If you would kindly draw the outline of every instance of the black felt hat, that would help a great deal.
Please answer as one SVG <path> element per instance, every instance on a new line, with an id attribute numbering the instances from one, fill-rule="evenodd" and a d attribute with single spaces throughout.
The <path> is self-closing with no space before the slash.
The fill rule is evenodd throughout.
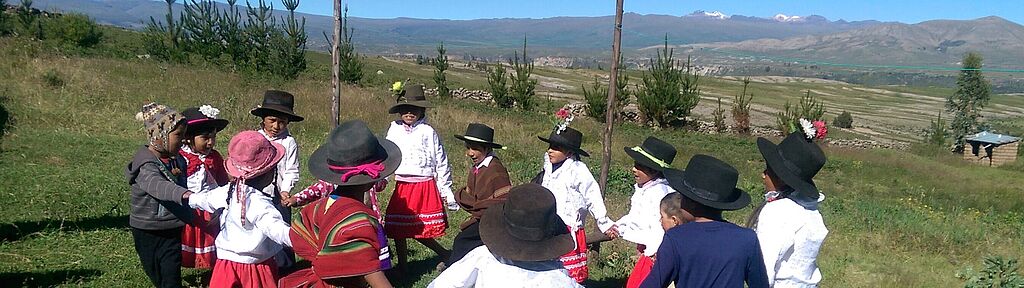
<path id="1" fill-rule="evenodd" d="M 465 135 L 454 135 L 455 138 L 472 143 L 476 143 L 496 149 L 501 149 L 505 146 L 494 142 L 494 129 L 484 124 L 476 123 L 472 123 L 468 125 Z"/>
<path id="2" fill-rule="evenodd" d="M 518 261 L 540 261 L 557 259 L 575 248 L 575 242 L 569 232 L 566 225 L 557 214 L 556 201 L 552 193 L 542 186 L 530 183 L 514 187 L 509 191 L 507 200 L 501 203 L 486 209 L 480 220 L 480 236 L 483 242 L 492 253 L 506 259 Z"/>
<path id="3" fill-rule="evenodd" d="M 757 145 L 769 169 L 777 175 L 788 187 L 795 189 L 788 197 L 805 208 L 817 207 L 817 202 L 819 198 L 819 191 L 812 179 L 826 163 L 827 159 L 820 147 L 810 141 L 801 133 L 791 133 L 777 145 L 764 138 L 757 138 Z"/>
<path id="4" fill-rule="evenodd" d="M 190 127 L 189 129 L 200 129 L 203 127 L 213 127 L 214 130 L 218 132 L 222 130 L 229 124 L 229 120 L 217 118 L 220 111 L 207 105 L 190 108 L 183 110 L 181 114 L 183 115 L 186 125 Z"/>
<path id="5" fill-rule="evenodd" d="M 308 167 L 311 173 L 319 179 L 342 186 L 351 186 L 377 182 L 393 174 L 401 162 L 402 156 L 400 149 L 395 143 L 382 137 L 374 136 L 365 123 L 358 120 L 353 120 L 342 123 L 331 132 L 325 142 L 310 156 Z"/>
<path id="6" fill-rule="evenodd" d="M 559 133 L 557 130 L 551 132 L 548 138 L 537 136 L 540 140 L 548 143 L 554 145 L 568 149 L 579 155 L 589 157 L 590 155 L 581 148 L 583 137 L 582 133 L 570 127 L 567 127 Z"/>
<path id="7" fill-rule="evenodd" d="M 260 117 L 264 117 L 275 114 L 284 114 L 288 117 L 290 122 L 300 122 L 305 119 L 294 112 L 294 96 L 288 92 L 276 90 L 265 90 L 263 101 L 261 105 L 255 108 L 250 111 L 251 114 Z"/>
<path id="8" fill-rule="evenodd" d="M 420 84 L 414 84 L 416 85 L 411 85 L 406 88 L 403 99 L 400 100 L 389 109 L 389 113 L 393 114 L 400 112 L 401 107 L 406 106 L 411 106 L 423 108 L 431 108 L 433 107 L 427 100 L 423 90 L 423 86 Z"/>
<path id="9" fill-rule="evenodd" d="M 717 210 L 737 210 L 749 205 L 751 198 L 746 192 L 736 187 L 739 175 L 736 169 L 724 162 L 711 156 L 698 154 L 692 157 L 684 170 L 672 169 L 667 169 L 663 172 L 671 187 L 686 197 L 703 205 Z"/>
<path id="10" fill-rule="evenodd" d="M 674 146 L 655 137 L 648 136 L 640 146 L 630 147 L 624 147 L 624 152 L 638 163 L 642 165 L 658 171 L 663 171 L 671 167 L 673 161 L 677 153 L 677 151 Z"/>

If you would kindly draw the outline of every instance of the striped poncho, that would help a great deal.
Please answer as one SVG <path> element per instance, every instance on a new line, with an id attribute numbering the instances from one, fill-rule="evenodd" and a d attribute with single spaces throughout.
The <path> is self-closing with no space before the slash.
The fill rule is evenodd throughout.
<path id="1" fill-rule="evenodd" d="M 281 279 L 279 283 L 281 287 L 328 287 L 344 282 L 350 278 L 369 274 L 380 270 L 379 252 L 381 247 L 377 237 L 377 231 L 381 228 L 375 213 L 361 202 L 349 198 L 332 196 L 320 199 L 300 211 L 301 216 L 294 219 L 290 235 L 295 253 L 312 263 L 312 267 L 298 271 Z"/>

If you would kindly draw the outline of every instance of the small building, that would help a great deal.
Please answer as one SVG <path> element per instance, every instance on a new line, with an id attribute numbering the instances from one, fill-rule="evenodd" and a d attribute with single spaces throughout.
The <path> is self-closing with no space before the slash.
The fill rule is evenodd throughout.
<path id="1" fill-rule="evenodd" d="M 1017 158 L 1018 148 L 1021 138 L 1012 136 L 993 133 L 984 131 L 976 134 L 966 137 L 966 144 L 963 154 L 963 159 L 978 164 L 995 167 L 1014 162 Z"/>

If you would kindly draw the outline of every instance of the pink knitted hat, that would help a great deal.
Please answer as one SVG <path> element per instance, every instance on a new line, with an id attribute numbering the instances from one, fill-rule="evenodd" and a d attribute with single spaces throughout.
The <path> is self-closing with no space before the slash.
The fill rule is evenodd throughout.
<path id="1" fill-rule="evenodd" d="M 233 137 L 230 141 L 228 148 L 229 157 L 226 161 L 226 169 L 228 174 L 236 178 L 249 179 L 263 174 L 273 169 L 285 154 L 285 148 L 280 144 L 271 142 L 258 132 L 254 131 L 243 131 Z"/>

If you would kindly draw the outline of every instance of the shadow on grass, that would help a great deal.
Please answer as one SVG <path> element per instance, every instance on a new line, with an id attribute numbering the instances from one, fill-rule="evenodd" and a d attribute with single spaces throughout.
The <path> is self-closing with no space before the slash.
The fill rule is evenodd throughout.
<path id="1" fill-rule="evenodd" d="M 77 284 L 88 281 L 101 275 L 101 271 L 93 269 L 74 269 L 70 270 L 45 271 L 39 272 L 24 272 L 0 273 L 0 282 L 6 287 L 51 287 L 66 284 Z"/>
<path id="2" fill-rule="evenodd" d="M 617 288 L 624 287 L 626 283 L 626 279 L 608 279 L 594 280 L 588 279 L 583 282 L 582 285 L 589 288 Z"/>
<path id="3" fill-rule="evenodd" d="M 437 257 L 433 257 L 429 258 L 408 262 L 404 270 L 400 270 L 396 267 L 386 271 L 386 276 L 394 287 L 411 287 L 425 275 L 432 273 L 435 269 L 437 265 L 441 260 Z"/>
<path id="4" fill-rule="evenodd" d="M 88 231 L 112 228 L 128 228 L 128 215 L 122 215 L 115 216 L 111 215 L 103 215 L 105 216 L 81 218 L 77 220 L 69 221 L 58 219 L 52 219 L 37 221 L 22 221 L 10 223 L 4 223 L 0 224 L 0 241 L 16 241 L 34 234 L 46 231 Z"/>

